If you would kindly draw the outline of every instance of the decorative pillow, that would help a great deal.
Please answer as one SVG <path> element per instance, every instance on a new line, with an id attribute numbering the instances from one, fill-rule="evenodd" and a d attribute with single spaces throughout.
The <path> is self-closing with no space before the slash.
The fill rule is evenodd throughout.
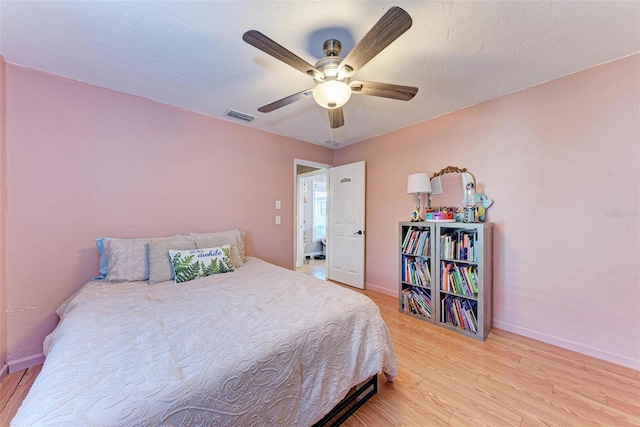
<path id="1" fill-rule="evenodd" d="M 106 276 L 106 281 L 111 282 L 143 281 L 148 280 L 149 276 L 147 248 L 148 239 L 106 239 L 103 241 L 104 247 L 104 252 L 106 256 L 108 268 Z"/>
<path id="2" fill-rule="evenodd" d="M 189 236 L 181 236 L 174 239 L 150 239 L 148 246 L 149 278 L 149 282 L 152 284 L 165 281 L 173 280 L 174 278 L 172 263 L 169 253 L 169 249 L 186 250 L 196 249 L 196 245 L 194 239 Z"/>
<path id="3" fill-rule="evenodd" d="M 182 251 L 169 249 L 169 255 L 172 261 L 175 279 L 175 283 L 180 283 L 215 274 L 232 272 L 236 271 L 230 256 L 230 245 L 225 245 L 221 247 L 209 248 Z"/>
<path id="4" fill-rule="evenodd" d="M 237 247 L 239 256 L 243 263 L 247 261 L 245 253 L 245 248 L 244 239 L 247 233 L 238 229 L 208 233 L 191 233 L 190 235 L 194 237 L 198 248 L 205 247 L 204 242 L 217 241 L 223 242 L 210 246 L 219 246 L 223 244 L 231 244 L 235 243 Z"/>
<path id="5" fill-rule="evenodd" d="M 195 240 L 196 248 L 200 249 L 205 248 L 220 247 L 226 245 L 230 245 L 230 256 L 233 263 L 236 268 L 243 266 L 244 263 L 240 257 L 235 236 L 231 235 L 222 235 L 206 238 L 200 238 Z"/>

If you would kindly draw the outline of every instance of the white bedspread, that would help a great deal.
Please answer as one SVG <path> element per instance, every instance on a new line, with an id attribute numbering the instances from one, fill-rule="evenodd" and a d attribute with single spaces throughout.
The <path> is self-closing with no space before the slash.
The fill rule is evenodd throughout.
<path id="1" fill-rule="evenodd" d="M 349 388 L 382 371 L 391 379 L 397 374 L 397 366 L 387 329 L 375 304 L 359 293 L 252 258 L 236 272 L 208 277 L 181 284 L 168 282 L 152 285 L 142 282 L 114 284 L 91 282 L 57 311 L 62 321 L 46 342 L 47 357 L 41 372 L 12 422 L 11 426 L 135 426 L 256 426 L 308 426 L 317 421 L 345 396 Z"/>

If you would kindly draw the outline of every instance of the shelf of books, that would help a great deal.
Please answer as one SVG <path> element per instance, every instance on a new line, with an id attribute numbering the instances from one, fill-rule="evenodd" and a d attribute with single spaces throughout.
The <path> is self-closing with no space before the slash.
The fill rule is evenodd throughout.
<path id="1" fill-rule="evenodd" d="M 487 223 L 451 223 L 437 225 L 436 234 L 438 243 L 437 258 L 438 272 L 437 297 L 436 301 L 438 305 L 437 324 L 479 340 L 484 340 L 492 326 L 492 261 L 491 257 L 492 247 L 492 225 Z"/>
<path id="2" fill-rule="evenodd" d="M 492 326 L 492 225 L 488 223 L 454 223 L 400 222 L 400 287 L 399 304 L 401 312 L 455 331 L 479 340 L 484 340 Z"/>
<path id="3" fill-rule="evenodd" d="M 400 312 L 431 322 L 435 320 L 436 312 L 433 303 L 433 278 L 432 274 L 434 259 L 432 255 L 434 228 L 433 224 L 407 222 L 400 224 L 400 246 L 401 250 L 400 263 Z"/>

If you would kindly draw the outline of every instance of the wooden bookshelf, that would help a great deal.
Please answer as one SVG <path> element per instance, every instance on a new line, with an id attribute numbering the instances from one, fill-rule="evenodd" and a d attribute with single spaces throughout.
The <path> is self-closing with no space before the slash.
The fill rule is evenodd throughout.
<path id="1" fill-rule="evenodd" d="M 488 223 L 430 222 L 400 222 L 400 270 L 399 307 L 401 312 L 435 324 L 478 340 L 484 340 L 492 327 L 492 224 Z M 430 273 L 428 282 L 424 280 L 426 267 Z"/>

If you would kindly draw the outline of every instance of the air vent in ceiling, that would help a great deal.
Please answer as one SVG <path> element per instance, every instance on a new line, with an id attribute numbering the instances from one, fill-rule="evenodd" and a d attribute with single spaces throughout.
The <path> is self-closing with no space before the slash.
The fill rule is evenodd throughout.
<path id="1" fill-rule="evenodd" d="M 249 122 L 253 121 L 256 117 L 248 114 L 237 111 L 232 109 L 228 109 L 224 114 L 226 116 L 232 117 L 241 120 Z"/>

